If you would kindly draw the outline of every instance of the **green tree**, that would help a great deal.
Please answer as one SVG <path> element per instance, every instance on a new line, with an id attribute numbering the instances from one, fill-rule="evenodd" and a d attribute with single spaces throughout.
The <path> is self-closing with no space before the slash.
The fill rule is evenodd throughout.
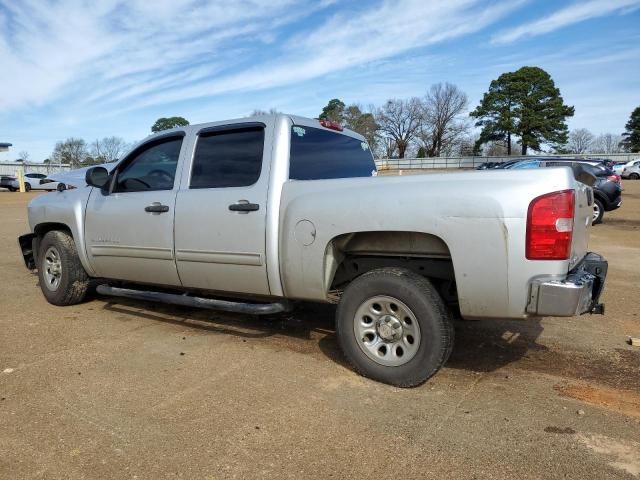
<path id="1" fill-rule="evenodd" d="M 374 149 L 378 127 L 373 113 L 363 112 L 359 105 L 354 104 L 344 108 L 343 117 L 343 122 L 346 127 L 362 135 L 367 141 L 372 150 Z"/>
<path id="2" fill-rule="evenodd" d="M 529 148 L 539 152 L 544 144 L 555 146 L 566 144 L 568 133 L 566 118 L 574 115 L 574 107 L 565 105 L 559 90 L 548 73 L 539 67 L 523 67 L 516 71 L 504 73 L 497 80 L 493 80 L 479 105 L 470 115 L 477 119 L 476 126 L 483 127 L 478 141 L 479 145 L 493 141 L 501 141 L 505 143 L 509 156 L 511 152 L 511 135 L 518 136 L 522 155 L 526 155 Z"/>
<path id="3" fill-rule="evenodd" d="M 416 158 L 426 158 L 427 154 L 426 148 L 424 146 L 420 146 L 417 151 Z"/>
<path id="4" fill-rule="evenodd" d="M 321 114 L 319 115 L 319 119 L 322 119 L 336 122 L 341 123 L 344 121 L 344 116 L 345 104 L 340 99 L 335 98 L 330 100 L 326 106 L 322 110 Z"/>
<path id="5" fill-rule="evenodd" d="M 629 152 L 640 152 L 640 106 L 635 108 L 631 114 L 629 121 L 625 124 L 625 131 L 622 135 L 623 139 L 619 144 Z"/>
<path id="6" fill-rule="evenodd" d="M 173 128 L 185 126 L 189 125 L 189 121 L 182 117 L 178 116 L 172 117 L 161 117 L 155 122 L 151 128 L 151 131 L 154 133 L 165 130 Z"/>

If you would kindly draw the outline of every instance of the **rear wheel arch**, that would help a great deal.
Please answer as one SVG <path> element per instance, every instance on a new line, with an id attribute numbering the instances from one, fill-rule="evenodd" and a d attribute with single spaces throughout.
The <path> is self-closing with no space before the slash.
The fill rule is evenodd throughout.
<path id="1" fill-rule="evenodd" d="M 371 231 L 367 232 L 355 232 L 339 235 L 331 239 L 326 246 L 324 262 L 324 281 L 326 296 L 331 301 L 337 302 L 342 292 L 352 281 L 371 270 L 390 267 L 403 268 L 429 279 L 436 285 L 442 297 L 450 304 L 457 304 L 457 290 L 451 252 L 445 240 L 436 235 L 423 232 L 401 231 Z"/>
<path id="2" fill-rule="evenodd" d="M 606 197 L 606 195 L 594 189 L 593 194 L 594 192 L 594 199 L 596 199 L 600 201 L 605 207 L 610 203 Z"/>

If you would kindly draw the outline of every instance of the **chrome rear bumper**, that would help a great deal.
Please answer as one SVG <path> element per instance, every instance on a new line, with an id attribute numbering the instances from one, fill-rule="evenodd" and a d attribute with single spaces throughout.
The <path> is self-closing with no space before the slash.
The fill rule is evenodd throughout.
<path id="1" fill-rule="evenodd" d="M 590 252 L 584 258 L 565 278 L 544 278 L 536 279 L 531 283 L 529 301 L 527 308 L 527 313 L 536 316 L 574 316 L 589 313 L 604 314 L 604 305 L 598 302 L 604 286 L 608 265 L 606 259 L 598 254 Z"/>

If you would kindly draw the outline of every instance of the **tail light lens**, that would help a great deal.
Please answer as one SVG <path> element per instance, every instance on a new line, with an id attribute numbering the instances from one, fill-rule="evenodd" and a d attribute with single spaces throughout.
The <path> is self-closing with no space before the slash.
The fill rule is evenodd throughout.
<path id="1" fill-rule="evenodd" d="M 611 182 L 618 183 L 620 183 L 620 176 L 616 175 L 609 175 L 611 176 L 607 176 L 607 180 Z"/>
<path id="2" fill-rule="evenodd" d="M 575 201 L 575 190 L 566 190 L 548 194 L 535 198 L 531 203 L 528 210 L 526 238 L 526 258 L 530 260 L 565 260 L 569 258 L 571 247 Z"/>

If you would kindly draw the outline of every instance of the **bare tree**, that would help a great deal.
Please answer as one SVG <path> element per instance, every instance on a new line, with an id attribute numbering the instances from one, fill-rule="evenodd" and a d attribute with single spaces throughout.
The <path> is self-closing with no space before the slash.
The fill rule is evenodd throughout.
<path id="1" fill-rule="evenodd" d="M 394 142 L 397 149 L 399 158 L 404 158 L 407 149 L 409 145 L 416 137 L 421 126 L 422 118 L 422 107 L 420 99 L 414 97 L 407 100 L 397 99 L 388 100 L 376 113 L 375 118 L 380 130 L 383 134 Z"/>
<path id="2" fill-rule="evenodd" d="M 452 83 L 439 84 L 432 85 L 423 102 L 423 120 L 419 135 L 420 139 L 424 145 L 427 157 L 432 157 L 450 154 L 454 151 L 461 138 L 469 132 L 470 126 L 467 117 L 463 117 L 468 105 L 467 95 Z"/>
<path id="3" fill-rule="evenodd" d="M 64 141 L 57 142 L 51 157 L 56 164 L 69 164 L 73 167 L 80 167 L 87 159 L 88 154 L 85 141 L 83 139 L 70 137 Z"/>
<path id="4" fill-rule="evenodd" d="M 30 157 L 30 156 L 29 152 L 25 151 L 20 151 L 18 154 L 18 158 L 23 161 L 24 164 L 27 164 Z"/>
<path id="5" fill-rule="evenodd" d="M 582 128 L 571 131 L 569 135 L 567 146 L 571 153 L 582 154 L 589 152 L 589 151 L 594 139 L 594 137 L 592 133 L 586 129 Z"/>
<path id="6" fill-rule="evenodd" d="M 622 149 L 620 143 L 623 139 L 621 135 L 618 135 L 610 133 L 606 133 L 600 135 L 594 140 L 592 149 L 593 153 L 600 153 L 604 154 L 621 153 Z"/>
<path id="7" fill-rule="evenodd" d="M 105 137 L 102 139 L 96 139 L 91 145 L 90 154 L 94 163 L 108 163 L 120 159 L 129 148 L 129 144 L 124 139 L 114 136 L 109 137 Z"/>
<path id="8" fill-rule="evenodd" d="M 250 113 L 249 117 L 270 115 L 280 113 L 275 108 L 271 108 L 267 111 L 265 110 L 257 109 L 253 110 L 251 114 Z"/>

